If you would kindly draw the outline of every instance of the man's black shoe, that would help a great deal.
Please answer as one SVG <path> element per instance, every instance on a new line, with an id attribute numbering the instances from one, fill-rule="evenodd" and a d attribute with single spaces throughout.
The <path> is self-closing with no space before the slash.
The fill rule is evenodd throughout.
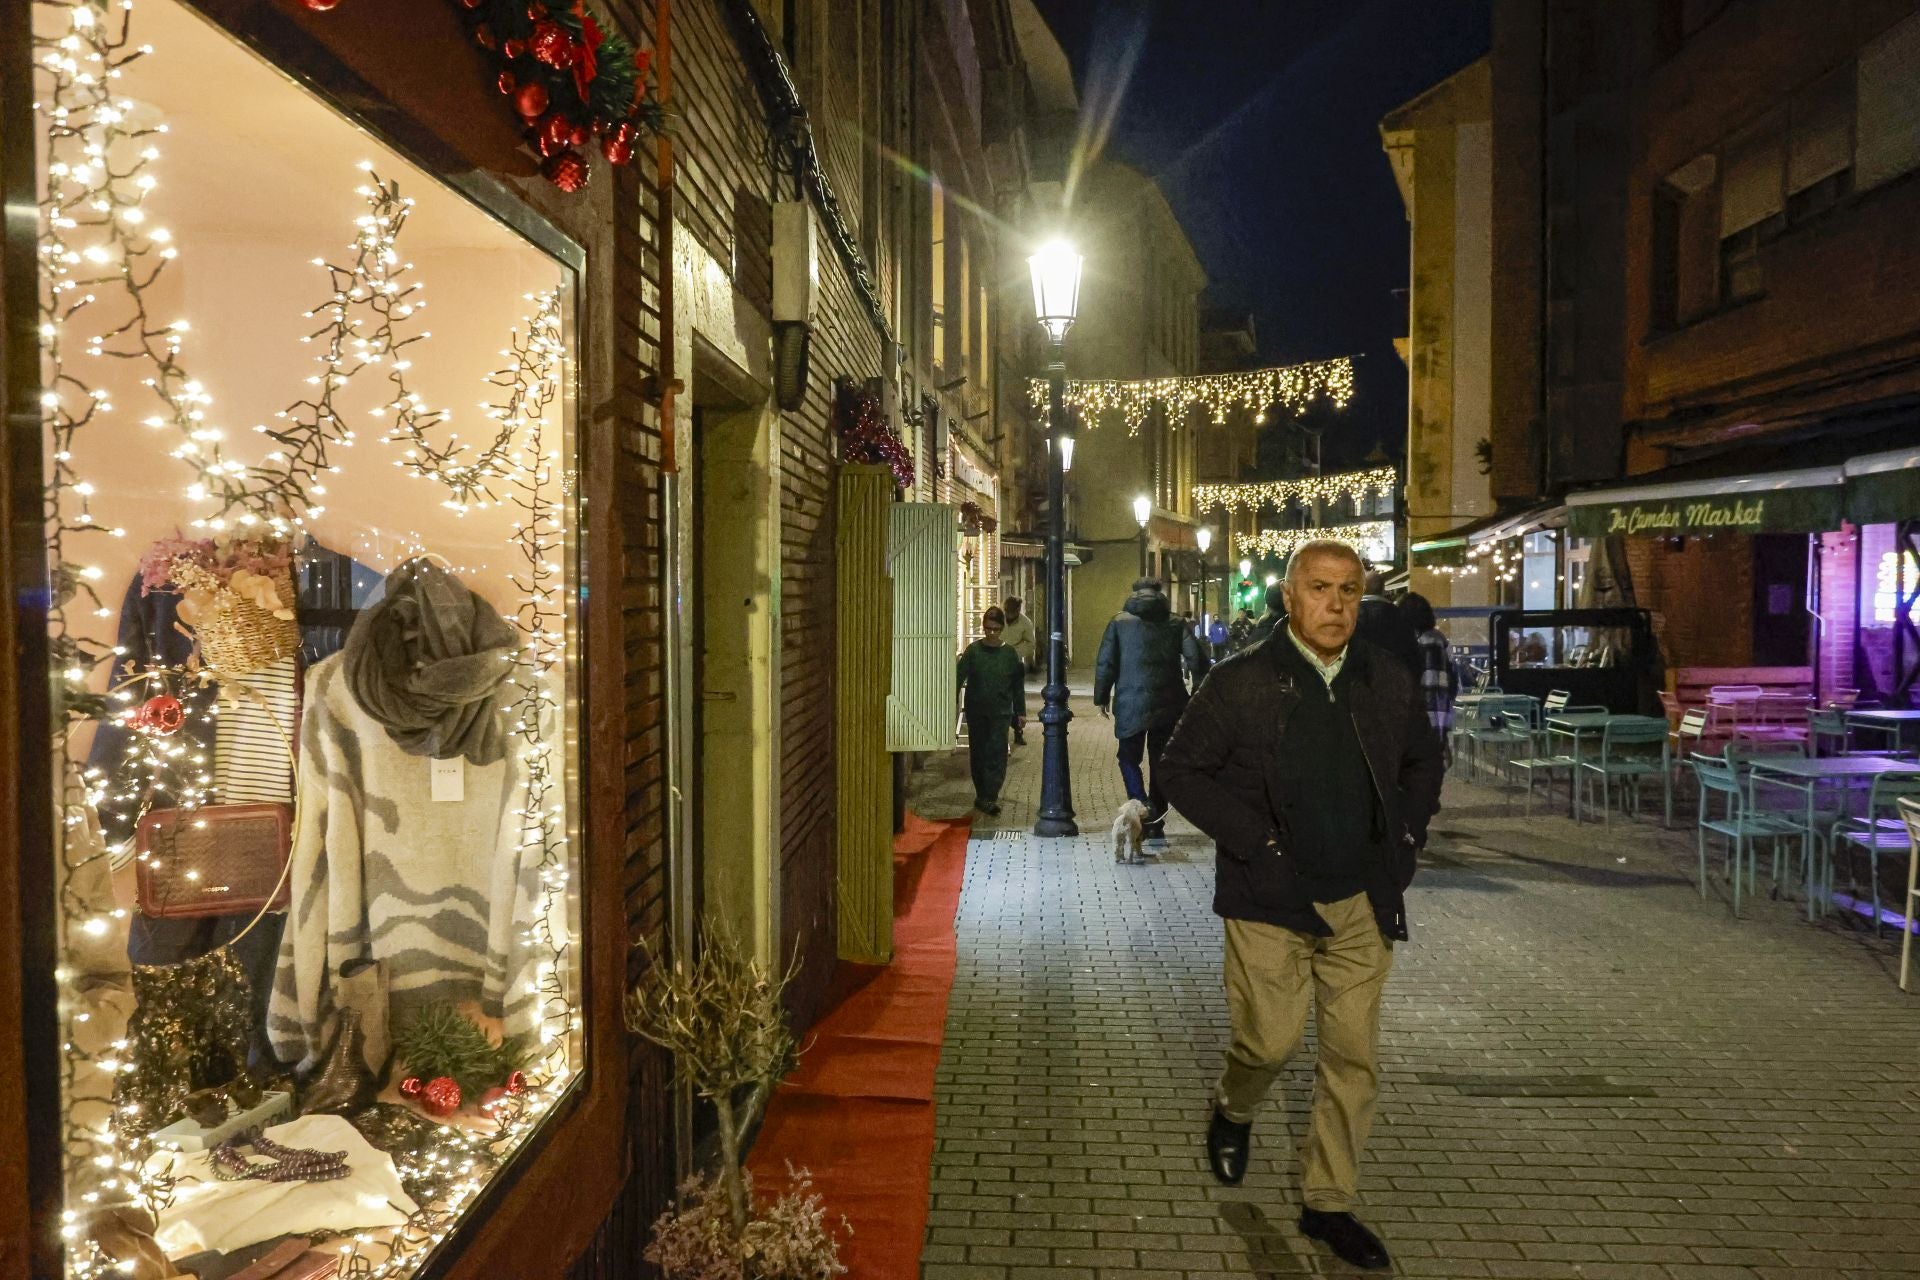
<path id="1" fill-rule="evenodd" d="M 1162 840 L 1166 838 L 1165 834 L 1164 821 L 1154 822 L 1143 822 L 1142 829 L 1142 840 Z"/>
<path id="2" fill-rule="evenodd" d="M 1211 1118 L 1207 1134 L 1207 1148 L 1210 1166 L 1217 1179 L 1227 1185 L 1239 1185 L 1246 1171 L 1250 1152 L 1251 1123 L 1237 1123 L 1227 1119 L 1216 1106 Z"/>
<path id="3" fill-rule="evenodd" d="M 1348 1212 L 1325 1212 L 1303 1207 L 1299 1223 L 1300 1231 L 1310 1238 L 1325 1242 L 1340 1259 L 1362 1270 L 1385 1270 L 1391 1266 L 1390 1255 L 1380 1239 Z"/>

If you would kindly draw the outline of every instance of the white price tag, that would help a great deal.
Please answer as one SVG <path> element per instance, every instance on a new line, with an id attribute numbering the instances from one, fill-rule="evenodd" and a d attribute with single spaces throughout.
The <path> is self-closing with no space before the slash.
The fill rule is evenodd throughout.
<path id="1" fill-rule="evenodd" d="M 431 783 L 431 797 L 434 802 L 462 802 L 464 798 L 464 757 L 456 757 L 449 759 L 430 759 Z"/>

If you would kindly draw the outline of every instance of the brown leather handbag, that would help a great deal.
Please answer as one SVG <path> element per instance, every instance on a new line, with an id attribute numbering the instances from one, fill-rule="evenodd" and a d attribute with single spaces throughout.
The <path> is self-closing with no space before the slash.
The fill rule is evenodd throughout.
<path id="1" fill-rule="evenodd" d="M 285 873 L 290 853 L 293 806 L 280 803 L 252 803 L 150 810 L 135 828 L 137 909 L 150 918 L 188 918 L 287 909 L 291 890 Z"/>

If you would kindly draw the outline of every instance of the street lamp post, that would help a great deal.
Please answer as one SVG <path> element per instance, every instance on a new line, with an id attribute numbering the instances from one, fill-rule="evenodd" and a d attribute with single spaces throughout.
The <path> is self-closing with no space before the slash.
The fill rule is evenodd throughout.
<path id="1" fill-rule="evenodd" d="M 1144 494 L 1133 499 L 1133 512 L 1140 529 L 1139 575 L 1145 578 L 1149 573 L 1149 529 L 1152 507 L 1151 499 Z"/>
<path id="2" fill-rule="evenodd" d="M 1212 540 L 1212 530 L 1208 527 L 1202 526 L 1197 530 L 1195 535 L 1199 553 L 1199 606 L 1203 628 L 1208 607 L 1208 578 L 1206 558 Z"/>
<path id="3" fill-rule="evenodd" d="M 1048 483 L 1049 504 L 1046 549 L 1047 603 L 1047 680 L 1042 697 L 1043 754 L 1040 804 L 1033 829 L 1036 837 L 1077 836 L 1069 778 L 1067 733 L 1072 714 L 1068 705 L 1064 649 L 1066 620 L 1064 570 L 1065 506 L 1065 472 L 1071 453 L 1065 410 L 1064 339 L 1076 316 L 1083 259 L 1068 243 L 1056 240 L 1043 246 L 1029 258 L 1036 313 L 1048 336 L 1049 432 Z"/>

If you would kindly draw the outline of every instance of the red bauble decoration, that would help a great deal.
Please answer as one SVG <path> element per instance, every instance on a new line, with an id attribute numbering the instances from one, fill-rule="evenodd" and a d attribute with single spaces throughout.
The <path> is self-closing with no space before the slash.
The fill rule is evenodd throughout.
<path id="1" fill-rule="evenodd" d="M 303 0 L 305 6 L 308 10 L 316 12 L 327 12 L 338 6 L 339 0 Z"/>
<path id="2" fill-rule="evenodd" d="M 620 166 L 629 163 L 633 157 L 633 148 L 630 142 L 618 134 L 602 137 L 601 147 L 603 154 L 610 164 Z"/>
<path id="3" fill-rule="evenodd" d="M 555 155 L 572 144 L 573 136 L 573 124 L 561 112 L 555 111 L 543 120 L 540 127 L 540 138 L 543 154 L 550 156 Z"/>
<path id="4" fill-rule="evenodd" d="M 573 45 L 565 30 L 557 23 L 545 19 L 536 24 L 530 43 L 531 52 L 539 60 L 557 69 L 566 70 L 573 63 Z"/>
<path id="5" fill-rule="evenodd" d="M 515 108 L 524 119 L 531 121 L 542 115 L 547 109 L 549 102 L 549 96 L 545 87 L 538 83 L 527 83 L 520 86 L 515 93 Z"/>
<path id="6" fill-rule="evenodd" d="M 526 1084 L 523 1072 L 515 1069 L 508 1076 L 505 1085 L 506 1091 L 511 1094 L 517 1094 L 525 1090 Z"/>
<path id="7" fill-rule="evenodd" d="M 185 711 L 179 700 L 169 695 L 161 695 L 148 699 L 136 713 L 134 722 L 136 726 L 150 733 L 161 736 L 170 735 L 183 727 L 185 722 Z"/>
<path id="8" fill-rule="evenodd" d="M 512 72 L 503 69 L 496 78 L 496 86 L 501 94 L 512 94 L 517 86 L 517 82 Z"/>
<path id="9" fill-rule="evenodd" d="M 417 1077 L 410 1076 L 403 1079 L 399 1084 L 398 1089 L 402 1095 L 410 1098 L 419 1096 L 423 1088 L 423 1082 Z"/>
<path id="10" fill-rule="evenodd" d="M 590 172 L 584 159 L 575 151 L 567 150 L 549 158 L 541 171 L 555 186 L 567 193 L 577 192 L 587 184 Z"/>
<path id="11" fill-rule="evenodd" d="M 586 126 L 575 124 L 572 129 L 570 136 L 571 145 L 575 147 L 584 146 L 591 134 Z"/>
<path id="12" fill-rule="evenodd" d="M 534 22 L 538 22 L 547 17 L 548 11 L 545 5 L 536 1 L 527 5 L 526 12 L 528 20 Z"/>
<path id="13" fill-rule="evenodd" d="M 500 51 L 507 60 L 515 60 L 523 56 L 526 51 L 526 41 L 515 38 L 511 38 L 502 43 Z"/>
<path id="14" fill-rule="evenodd" d="M 459 1109 L 462 1099 L 460 1087 L 452 1078 L 443 1076 L 434 1079 L 425 1084 L 419 1096 L 422 1107 L 431 1115 L 443 1118 L 452 1114 Z"/>
<path id="15" fill-rule="evenodd" d="M 478 9 L 486 0 L 460 0 L 460 2 L 466 9 L 471 10 Z"/>
<path id="16" fill-rule="evenodd" d="M 495 50 L 498 46 L 497 38 L 488 24 L 482 23 L 475 26 L 474 35 L 477 43 L 489 50 Z"/>

